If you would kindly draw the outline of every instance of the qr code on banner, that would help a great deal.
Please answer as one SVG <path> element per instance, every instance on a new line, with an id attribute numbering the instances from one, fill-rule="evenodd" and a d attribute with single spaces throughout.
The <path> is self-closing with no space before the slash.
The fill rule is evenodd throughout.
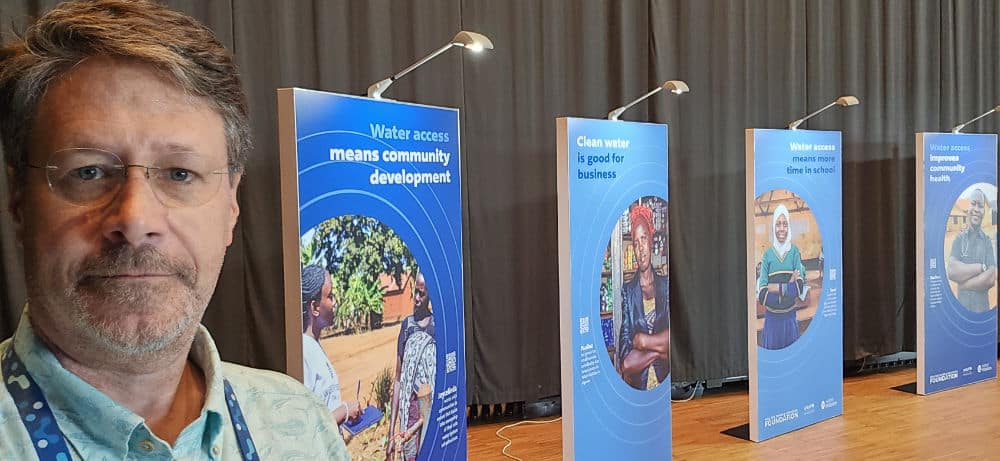
<path id="1" fill-rule="evenodd" d="M 929 268 L 933 270 L 933 269 L 937 269 L 937 258 L 931 258 L 929 264 Z"/>
<path id="2" fill-rule="evenodd" d="M 832 281 L 836 281 L 837 279 L 838 273 L 836 268 L 832 268 L 831 270 L 830 268 L 830 280 Z"/>
<path id="3" fill-rule="evenodd" d="M 457 354 L 455 351 L 447 352 L 445 359 L 446 359 L 446 372 L 448 373 L 453 372 L 457 370 Z"/>
<path id="4" fill-rule="evenodd" d="M 579 330 L 580 334 L 590 333 L 590 326 L 589 317 L 580 317 L 579 320 Z"/>

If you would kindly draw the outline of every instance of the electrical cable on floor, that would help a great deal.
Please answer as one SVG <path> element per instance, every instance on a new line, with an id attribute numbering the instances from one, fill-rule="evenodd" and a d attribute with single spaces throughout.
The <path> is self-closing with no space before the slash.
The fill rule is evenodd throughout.
<path id="1" fill-rule="evenodd" d="M 693 385 L 691 392 L 691 394 L 687 397 L 683 399 L 671 399 L 671 402 L 675 403 L 680 402 L 687 402 L 692 400 L 697 394 L 697 388 Z"/>
<path id="2" fill-rule="evenodd" d="M 699 382 L 695 380 L 695 383 L 691 385 L 691 391 L 690 395 L 682 399 L 675 399 L 671 398 L 671 402 L 687 402 L 693 400 L 698 394 Z"/>
<path id="3" fill-rule="evenodd" d="M 502 448 L 501 453 L 505 457 L 519 461 L 523 461 L 522 459 L 507 453 L 507 449 L 512 446 L 513 440 L 502 435 L 501 432 L 509 428 L 513 428 L 522 424 L 545 424 L 560 421 L 562 416 L 550 420 L 542 421 L 535 421 L 527 420 L 507 425 L 499 429 L 495 433 L 496 436 L 506 441 L 506 445 Z"/>

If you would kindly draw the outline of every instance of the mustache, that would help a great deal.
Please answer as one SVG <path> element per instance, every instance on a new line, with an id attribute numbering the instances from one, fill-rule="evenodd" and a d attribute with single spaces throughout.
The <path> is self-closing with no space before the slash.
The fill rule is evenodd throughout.
<path id="1" fill-rule="evenodd" d="M 96 256 L 87 258 L 82 261 L 78 272 L 80 276 L 80 283 L 127 274 L 151 274 L 176 276 L 186 285 L 193 288 L 195 285 L 197 272 L 194 267 L 164 254 L 155 247 L 149 244 L 136 247 L 122 245 L 109 249 Z"/>

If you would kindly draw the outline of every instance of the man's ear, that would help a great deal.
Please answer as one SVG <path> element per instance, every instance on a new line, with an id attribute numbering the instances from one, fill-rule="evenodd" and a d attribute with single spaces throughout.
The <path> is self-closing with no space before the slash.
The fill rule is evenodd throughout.
<path id="1" fill-rule="evenodd" d="M 228 230 L 227 246 L 232 244 L 235 227 L 238 221 L 240 210 L 238 199 L 238 190 L 240 182 L 242 178 L 242 173 L 232 173 L 228 179 L 228 186 L 229 190 L 227 192 L 230 196 Z"/>

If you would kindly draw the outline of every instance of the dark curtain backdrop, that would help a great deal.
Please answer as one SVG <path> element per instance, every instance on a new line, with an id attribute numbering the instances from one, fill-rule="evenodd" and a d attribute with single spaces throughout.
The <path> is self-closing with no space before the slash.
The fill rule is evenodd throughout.
<path id="1" fill-rule="evenodd" d="M 944 131 L 1000 102 L 1000 6 L 996 1 L 606 0 L 464 0 L 210 1 L 168 1 L 206 23 L 237 56 L 250 99 L 256 142 L 240 197 L 242 213 L 218 289 L 205 318 L 226 360 L 283 370 L 284 350 L 280 257 L 275 88 L 294 86 L 354 94 L 438 47 L 462 28 L 485 33 L 497 48 L 480 56 L 450 52 L 393 85 L 386 97 L 461 108 L 465 211 L 467 372 L 470 404 L 529 400 L 559 393 L 558 313 L 556 252 L 555 117 L 564 116 L 602 117 L 609 111 L 668 79 L 686 79 L 693 92 L 679 97 L 659 95 L 627 112 L 623 118 L 670 124 L 673 379 L 679 381 L 740 376 L 747 373 L 745 327 L 744 128 L 779 127 L 845 93 L 859 96 L 862 105 L 828 112 L 806 124 L 811 129 L 844 130 L 844 351 L 846 360 L 915 349 L 914 131 Z M 11 335 L 25 298 L 21 259 L 8 214 L 0 222 L 0 337 Z M 0 3 L 2 35 L 56 2 L 16 0 Z M 973 124 L 967 131 L 1000 132 L 999 116 Z"/>

